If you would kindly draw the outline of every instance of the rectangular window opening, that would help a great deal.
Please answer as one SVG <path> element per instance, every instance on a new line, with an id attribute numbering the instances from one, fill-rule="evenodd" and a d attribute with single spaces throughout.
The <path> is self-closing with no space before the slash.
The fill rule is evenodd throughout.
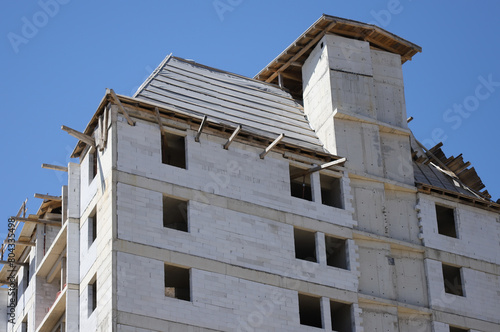
<path id="1" fill-rule="evenodd" d="M 330 304 L 331 322 L 333 331 L 340 332 L 352 332 L 352 316 L 351 305 L 330 300 Z"/>
<path id="2" fill-rule="evenodd" d="M 163 133 L 161 136 L 161 149 L 162 163 L 177 167 L 186 169 L 186 160 L 185 141 L 185 137 L 169 133 Z"/>
<path id="3" fill-rule="evenodd" d="M 289 165 L 291 193 L 291 196 L 307 200 L 312 202 L 312 194 L 310 178 L 310 174 L 304 174 L 305 170 Z"/>
<path id="4" fill-rule="evenodd" d="M 299 310 L 300 324 L 319 328 L 323 328 L 323 324 L 322 320 L 321 309 L 320 298 L 306 295 L 302 294 L 298 294 Z"/>
<path id="5" fill-rule="evenodd" d="M 89 316 L 94 312 L 97 307 L 97 278 L 95 274 L 94 276 L 88 285 L 88 310 Z"/>
<path id="6" fill-rule="evenodd" d="M 165 296 L 182 300 L 190 301 L 191 297 L 190 292 L 190 269 L 165 264 Z"/>
<path id="7" fill-rule="evenodd" d="M 294 229 L 294 233 L 295 255 L 297 259 L 300 259 L 315 262 L 317 262 L 316 251 L 316 236 L 314 232 L 303 230 L 298 229 Z"/>
<path id="8" fill-rule="evenodd" d="M 92 151 L 89 154 L 89 184 L 90 184 L 97 174 L 98 170 L 98 151 L 96 147 L 91 147 Z"/>
<path id="9" fill-rule="evenodd" d="M 341 179 L 339 178 L 328 176 L 320 173 L 321 194 L 322 200 L 322 204 L 338 208 L 343 208 L 343 204 L 341 190 Z"/>
<path id="10" fill-rule="evenodd" d="M 453 266 L 442 264 L 442 268 L 444 283 L 445 292 L 451 294 L 459 296 L 465 296 L 463 286 L 461 274 L 461 268 Z"/>
<path id="11" fill-rule="evenodd" d="M 345 239 L 341 239 L 329 236 L 325 236 L 325 246 L 327 262 L 327 265 L 330 266 L 343 269 L 349 269 L 347 258 L 346 241 Z"/>
<path id="12" fill-rule="evenodd" d="M 466 332 L 470 331 L 469 329 L 465 329 L 457 327 L 449 326 L 449 331 L 452 332 Z"/>
<path id="13" fill-rule="evenodd" d="M 94 243 L 97 237 L 97 219 L 98 221 L 97 212 L 97 208 L 95 208 L 93 212 L 91 214 L 88 219 L 88 231 L 89 247 Z"/>
<path id="14" fill-rule="evenodd" d="M 187 214 L 188 202 L 181 200 L 165 196 L 163 196 L 163 225 L 164 227 L 178 230 L 188 232 L 188 218 Z"/>
<path id="15" fill-rule="evenodd" d="M 458 238 L 456 226 L 454 209 L 438 205 L 436 205 L 436 211 L 438 231 L 439 234 L 455 238 Z"/>

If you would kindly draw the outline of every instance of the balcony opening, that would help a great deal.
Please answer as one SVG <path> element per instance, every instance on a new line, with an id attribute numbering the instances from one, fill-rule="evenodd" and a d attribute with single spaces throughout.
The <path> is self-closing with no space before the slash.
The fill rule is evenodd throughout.
<path id="1" fill-rule="evenodd" d="M 300 324 L 319 328 L 323 328 L 323 324 L 322 320 L 320 299 L 319 297 L 315 297 L 302 294 L 298 294 Z"/>
<path id="2" fill-rule="evenodd" d="M 347 255 L 346 244 L 346 240 L 333 237 L 329 236 L 325 236 L 325 246 L 327 262 L 327 265 L 330 266 L 343 269 L 348 269 Z"/>
<path id="3" fill-rule="evenodd" d="M 314 232 L 304 230 L 296 229 L 295 227 L 294 232 L 295 254 L 296 258 L 313 262 L 317 262 L 316 251 L 316 236 Z"/>
<path id="4" fill-rule="evenodd" d="M 442 264 L 442 268 L 444 283 L 445 292 L 451 294 L 459 296 L 465 296 L 463 286 L 461 272 L 461 268 L 453 266 Z"/>
<path id="5" fill-rule="evenodd" d="M 330 304 L 331 322 L 333 331 L 340 332 L 352 332 L 352 316 L 351 305 L 330 300 Z"/>
<path id="6" fill-rule="evenodd" d="M 188 202 L 181 200 L 165 196 L 163 196 L 163 225 L 164 227 L 178 230 L 188 232 L 188 218 L 187 214 Z"/>
<path id="7" fill-rule="evenodd" d="M 165 296 L 182 300 L 189 301 L 191 300 L 190 291 L 190 269 L 186 268 L 179 267 L 166 264 L 164 273 L 165 277 Z"/>
<path id="8" fill-rule="evenodd" d="M 305 170 L 289 165 L 291 193 L 291 196 L 307 200 L 312 202 L 312 194 L 310 178 L 310 174 L 304 174 Z"/>
<path id="9" fill-rule="evenodd" d="M 185 137 L 169 133 L 163 133 L 161 136 L 161 151 L 162 163 L 177 167 L 186 169 L 186 160 L 185 141 Z"/>
<path id="10" fill-rule="evenodd" d="M 320 173 L 321 194 L 322 200 L 322 204 L 338 208 L 343 208 L 342 196 L 341 191 L 341 178 L 331 177 Z"/>
<path id="11" fill-rule="evenodd" d="M 436 211 L 438 231 L 439 234 L 455 238 L 458 238 L 457 233 L 456 226 L 454 209 L 438 205 L 436 205 Z"/>

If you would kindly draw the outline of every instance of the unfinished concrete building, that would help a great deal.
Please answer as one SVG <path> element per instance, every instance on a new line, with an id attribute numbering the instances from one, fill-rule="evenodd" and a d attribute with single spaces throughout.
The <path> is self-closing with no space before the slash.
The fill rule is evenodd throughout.
<path id="1" fill-rule="evenodd" d="M 421 51 L 420 47 L 376 26 L 324 15 L 254 78 L 244 77 L 168 55 L 132 98 L 108 90 L 83 132 L 62 128 L 79 140 L 67 167 L 44 165 L 67 173 L 68 181 L 60 194 L 35 196 L 44 200 L 36 214 L 27 214 L 24 204 L 10 222 L 17 235 L 4 243 L 0 280 L 13 290 L 2 289 L 2 330 L 15 331 L 351 331 L 500 332 L 500 205 L 491 200 L 475 170 L 460 157 L 445 157 L 440 145 L 428 150 L 419 143 L 408 128 L 401 65 Z"/>

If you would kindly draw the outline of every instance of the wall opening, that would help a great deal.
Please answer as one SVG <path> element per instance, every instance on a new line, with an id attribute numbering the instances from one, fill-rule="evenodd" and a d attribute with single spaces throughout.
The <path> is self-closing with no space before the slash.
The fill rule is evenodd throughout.
<path id="1" fill-rule="evenodd" d="M 169 297 L 184 300 L 189 302 L 191 298 L 190 291 L 190 271 L 188 268 L 184 268 L 165 264 L 165 269 L 164 273 L 165 277 L 165 296 Z"/>
<path id="2" fill-rule="evenodd" d="M 338 208 L 343 208 L 343 204 L 341 190 L 341 178 L 331 177 L 320 173 L 321 194 L 322 200 L 322 204 Z"/>
<path id="3" fill-rule="evenodd" d="M 333 237 L 329 236 L 325 236 L 325 248 L 326 252 L 327 264 L 329 266 L 335 267 L 348 270 L 347 252 L 346 247 L 346 240 Z"/>
<path id="4" fill-rule="evenodd" d="M 451 294 L 459 296 L 465 296 L 464 291 L 461 273 L 461 268 L 453 266 L 442 264 L 442 268 L 444 283 L 445 292 Z"/>
<path id="5" fill-rule="evenodd" d="M 456 226 L 454 209 L 438 205 L 436 205 L 436 211 L 438 231 L 439 234 L 455 238 L 457 238 L 457 231 Z"/>
<path id="6" fill-rule="evenodd" d="M 449 326 L 449 331 L 452 332 L 466 332 L 470 331 L 469 329 L 465 329 L 457 327 Z"/>
<path id="7" fill-rule="evenodd" d="M 351 305 L 330 300 L 330 304 L 331 322 L 333 331 L 342 332 L 352 332 L 352 316 Z"/>
<path id="8" fill-rule="evenodd" d="M 317 262 L 316 251 L 316 242 L 315 233 L 310 231 L 302 230 L 294 228 L 295 255 L 297 259 L 307 260 L 308 261 Z"/>
<path id="9" fill-rule="evenodd" d="M 164 227 L 178 230 L 188 232 L 188 221 L 187 212 L 188 202 L 181 200 L 165 196 L 163 196 L 163 225 Z"/>
<path id="10" fill-rule="evenodd" d="M 97 278 L 95 274 L 94 276 L 88 285 L 88 312 L 89 316 L 94 312 L 97 307 Z"/>
<path id="11" fill-rule="evenodd" d="M 300 324 L 314 327 L 323 328 L 321 309 L 320 298 L 306 295 L 302 294 L 298 294 Z"/>
<path id="12" fill-rule="evenodd" d="M 88 155 L 89 161 L 89 184 L 90 184 L 97 174 L 98 170 L 98 149 L 95 147 L 90 147 L 91 150 Z"/>
<path id="13" fill-rule="evenodd" d="M 162 163 L 181 168 L 186 168 L 186 160 L 185 141 L 185 137 L 169 133 L 163 133 L 161 136 L 161 151 Z"/>
<path id="14" fill-rule="evenodd" d="M 289 167 L 291 196 L 307 200 L 312 202 L 312 194 L 310 178 L 310 174 L 303 175 L 299 175 L 305 171 L 305 170 L 295 167 L 290 165 Z"/>
<path id="15" fill-rule="evenodd" d="M 97 219 L 98 221 L 97 213 L 97 209 L 96 207 L 90 215 L 87 222 L 88 224 L 88 237 L 89 241 L 88 246 L 90 247 L 95 241 L 97 237 Z"/>

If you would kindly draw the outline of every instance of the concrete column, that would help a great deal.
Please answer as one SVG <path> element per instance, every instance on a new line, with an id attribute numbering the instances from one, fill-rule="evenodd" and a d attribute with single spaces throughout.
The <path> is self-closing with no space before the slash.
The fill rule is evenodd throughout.
<path id="1" fill-rule="evenodd" d="M 316 246 L 316 252 L 317 262 L 321 265 L 326 266 L 326 260 L 327 262 L 326 254 L 326 250 L 325 237 L 324 233 L 318 232 L 315 234 Z"/>
<path id="2" fill-rule="evenodd" d="M 321 310 L 323 325 L 323 329 L 326 331 L 332 331 L 331 317 L 330 310 L 330 299 L 322 296 L 321 301 Z"/>
<path id="3" fill-rule="evenodd" d="M 311 189 L 312 195 L 312 200 L 315 202 L 321 203 L 322 198 L 321 197 L 321 191 L 320 176 L 319 172 L 314 172 L 310 174 Z"/>

